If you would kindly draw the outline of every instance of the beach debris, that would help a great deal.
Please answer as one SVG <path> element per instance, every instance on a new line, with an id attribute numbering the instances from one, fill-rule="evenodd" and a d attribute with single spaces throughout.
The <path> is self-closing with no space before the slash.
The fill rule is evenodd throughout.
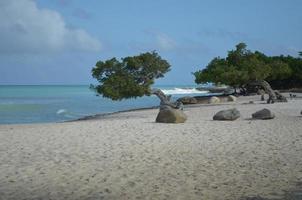
<path id="1" fill-rule="evenodd" d="M 235 102 L 237 99 L 238 98 L 232 95 L 230 95 L 227 97 L 227 101 L 230 102 Z"/>
<path id="2" fill-rule="evenodd" d="M 197 103 L 197 99 L 193 97 L 187 96 L 183 97 L 182 97 L 178 99 L 177 100 L 177 101 L 182 103 L 185 104 L 196 104 Z"/>
<path id="3" fill-rule="evenodd" d="M 187 117 L 182 110 L 173 108 L 169 106 L 161 106 L 158 114 L 156 120 L 156 122 L 163 123 L 184 123 L 187 119 Z"/>
<path id="4" fill-rule="evenodd" d="M 268 109 L 265 108 L 252 114 L 252 118 L 255 119 L 263 119 L 261 120 L 271 119 L 275 118 L 275 114 L 273 113 Z"/>
<path id="5" fill-rule="evenodd" d="M 213 120 L 226 120 L 233 121 L 239 118 L 240 116 L 240 112 L 235 108 L 231 109 L 225 110 L 220 111 L 213 116 Z"/>
<path id="6" fill-rule="evenodd" d="M 220 103 L 220 99 L 218 97 L 214 96 L 210 98 L 208 103 L 211 104 Z"/>

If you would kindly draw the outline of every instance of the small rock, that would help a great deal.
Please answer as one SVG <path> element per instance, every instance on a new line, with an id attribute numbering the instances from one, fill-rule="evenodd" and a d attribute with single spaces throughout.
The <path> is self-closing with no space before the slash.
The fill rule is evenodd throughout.
<path id="1" fill-rule="evenodd" d="M 209 99 L 209 104 L 211 104 L 220 103 L 220 99 L 218 97 L 214 96 Z"/>
<path id="2" fill-rule="evenodd" d="M 240 112 L 235 108 L 233 109 L 224 110 L 220 111 L 214 115 L 213 120 L 226 120 L 233 121 L 239 118 L 240 116 Z"/>
<path id="3" fill-rule="evenodd" d="M 197 103 L 197 99 L 193 97 L 187 96 L 183 97 L 182 97 L 177 100 L 177 101 L 182 103 L 185 104 L 196 104 Z"/>
<path id="4" fill-rule="evenodd" d="M 230 94 L 227 98 L 227 101 L 231 102 L 235 102 L 237 99 L 235 96 L 231 95 Z"/>
<path id="5" fill-rule="evenodd" d="M 111 191 L 107 188 L 105 188 L 105 192 L 107 193 L 111 193 Z"/>
<path id="6" fill-rule="evenodd" d="M 252 114 L 252 118 L 255 119 L 260 119 L 264 120 L 267 119 L 271 119 L 275 118 L 274 112 L 273 114 L 269 109 L 264 108 L 266 109 L 263 109 Z"/>

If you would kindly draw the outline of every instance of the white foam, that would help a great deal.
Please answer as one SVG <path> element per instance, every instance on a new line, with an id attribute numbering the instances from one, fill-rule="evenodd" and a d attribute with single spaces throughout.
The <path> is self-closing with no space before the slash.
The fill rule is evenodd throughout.
<path id="1" fill-rule="evenodd" d="M 56 113 L 58 115 L 63 115 L 67 113 L 67 110 L 63 109 L 59 109 Z"/>
<path id="2" fill-rule="evenodd" d="M 162 89 L 163 93 L 167 95 L 180 94 L 205 94 L 209 92 L 210 91 L 202 91 L 198 90 L 195 88 L 174 88 L 172 89 Z"/>
<path id="3" fill-rule="evenodd" d="M 58 115 L 60 115 L 66 118 L 71 118 L 80 117 L 87 116 L 87 114 L 83 114 L 75 113 L 71 112 L 66 109 L 60 109 L 55 113 Z"/>

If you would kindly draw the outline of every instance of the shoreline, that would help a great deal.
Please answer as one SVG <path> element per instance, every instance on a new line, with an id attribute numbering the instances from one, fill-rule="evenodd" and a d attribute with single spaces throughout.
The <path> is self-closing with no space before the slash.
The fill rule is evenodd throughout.
<path id="1" fill-rule="evenodd" d="M 132 108 L 124 110 L 114 111 L 110 112 L 100 113 L 88 115 L 83 116 L 78 118 L 67 120 L 58 121 L 44 122 L 37 122 L 19 123 L 13 123 L 1 124 L 0 122 L 0 126 L 5 125 L 17 125 L 36 124 L 43 124 L 62 123 L 87 120 L 99 119 L 103 118 L 107 116 L 110 116 L 121 113 L 137 111 L 143 110 L 158 109 L 159 107 L 159 105 L 157 106 L 142 107 L 136 108 Z M 202 100 L 206 100 L 206 101 L 210 98 L 214 96 L 222 97 L 226 97 L 228 95 L 219 94 L 221 95 L 213 94 L 209 94 L 211 95 L 199 96 L 194 96 L 192 97 L 198 98 Z M 203 105 L 206 103 L 198 103 L 194 105 Z M 195 104 L 190 104 L 192 105 L 187 105 L 185 106 L 190 106 Z"/>
<path id="2" fill-rule="evenodd" d="M 75 122 L 80 121 L 93 120 L 100 119 L 104 118 L 108 116 L 119 115 L 117 114 L 123 113 L 139 111 L 150 110 L 157 109 L 160 107 L 158 106 L 152 106 L 150 107 L 136 108 L 124 110 L 112 112 L 105 113 L 101 113 L 93 115 L 89 115 L 72 120 L 69 120 L 61 122 L 53 122 L 56 123 L 62 123 Z"/>
<path id="3" fill-rule="evenodd" d="M 111 116 L 117 115 L 121 113 L 133 112 L 138 111 L 150 110 L 157 109 L 160 107 L 158 106 L 151 106 L 149 107 L 135 108 L 123 110 L 104 113 L 99 113 L 85 116 L 74 119 L 68 120 L 59 121 L 47 122 L 43 122 L 23 123 L 16 123 L 0 124 L 0 126 L 13 125 L 23 125 L 38 124 L 36 125 L 43 124 L 64 123 L 65 123 L 90 120 L 102 119 Z M 228 95 L 223 94 L 219 95 L 215 94 L 217 95 L 198 96 L 194 96 L 192 97 L 196 98 L 199 102 L 195 104 L 188 104 L 183 106 L 186 108 L 204 106 L 217 106 L 227 104 L 232 102 L 228 102 L 224 99 L 226 99 Z M 223 99 L 221 103 L 217 104 L 211 104 L 207 103 L 209 99 L 214 96 L 215 96 L 219 97 Z M 286 95 L 287 98 L 290 99 L 289 93 L 300 94 L 302 93 L 298 92 L 282 92 L 282 94 Z M 252 95 L 244 96 L 240 96 L 236 98 L 253 98 L 259 95 Z M 292 99 L 302 99 L 302 96 L 297 96 Z"/>
<path id="4" fill-rule="evenodd" d="M 75 119 L 71 120 L 68 120 L 60 122 L 53 122 L 55 123 L 59 123 L 72 122 L 89 120 L 93 120 L 105 118 L 108 116 L 116 115 L 117 114 L 131 112 L 149 110 L 157 109 L 160 107 L 158 106 L 152 106 L 148 107 L 136 108 L 124 110 L 112 112 L 95 114 L 96 115 L 89 115 Z M 199 103 L 194 104 L 190 104 L 184 105 L 184 108 L 198 107 L 201 106 L 215 106 L 224 105 L 233 102 L 228 102 L 224 100 L 224 101 L 218 104 L 214 104 L 204 103 L 206 102 L 212 97 L 214 96 L 226 98 L 228 95 L 220 94 L 222 95 L 218 95 L 198 96 L 192 96 L 197 99 L 198 99 Z M 282 92 L 282 94 L 286 94 L 286 97 L 289 98 L 289 94 L 290 92 Z M 248 96 L 239 96 L 239 98 L 242 97 L 248 97 L 259 96 L 257 95 L 250 95 Z M 298 96 L 294 98 L 297 99 L 302 98 L 302 96 Z M 291 92 L 292 93 L 300 94 L 300 92 Z"/>
<path id="5" fill-rule="evenodd" d="M 129 109 L 118 111 L 105 113 L 101 113 L 93 115 L 89 115 L 72 120 L 69 120 L 61 122 L 56 122 L 54 123 L 59 123 L 72 122 L 79 121 L 92 120 L 105 118 L 105 117 L 114 115 L 122 113 L 133 112 L 137 111 L 152 110 L 157 109 L 161 106 L 149 106 L 151 107 L 146 107 Z M 190 104 L 184 105 L 184 108 L 196 107 L 203 106 L 215 106 L 215 104 L 211 104 L 207 103 L 198 103 L 194 104 Z M 199 101 L 203 101 L 204 100 L 209 101 L 207 100 L 214 96 L 221 97 L 226 97 L 229 95 L 210 95 L 208 96 L 192 96 L 197 99 L 199 98 Z M 216 104 L 217 105 L 223 105 L 223 103 L 219 103 L 221 104 Z M 226 103 L 228 102 L 223 102 Z"/>
<path id="6" fill-rule="evenodd" d="M 142 100 L 138 101 L 133 101 L 137 103 L 126 103 L 124 108 L 122 105 L 124 104 L 117 104 L 116 107 L 113 107 L 115 102 L 108 102 L 109 108 L 104 107 L 95 104 L 97 103 L 93 103 L 97 109 L 95 110 L 91 109 L 91 104 L 89 109 L 76 109 L 71 106 L 70 108 L 62 102 L 62 105 L 56 106 L 45 104 L 41 102 L 37 104 L 39 106 L 34 111 L 36 112 L 30 113 L 30 109 L 26 107 L 24 108 L 20 106 L 26 105 L 31 106 L 35 104 L 29 103 L 16 103 L 16 105 L 20 107 L 15 108 L 14 107 L 14 103 L 12 104 L 8 103 L 0 104 L 0 114 L 4 115 L 1 117 L 0 115 L 0 125 L 17 124 L 24 124 L 57 123 L 62 123 L 66 121 L 75 121 L 79 119 L 95 117 L 109 114 L 109 115 L 120 112 L 126 112 L 138 109 L 146 109 L 155 108 L 159 105 L 157 97 L 154 96 L 151 100 L 148 100 L 147 103 L 142 103 Z M 78 106 L 79 107 L 83 106 L 85 108 L 84 102 L 80 102 Z M 100 104 L 105 100 L 105 104 L 107 99 L 101 98 Z M 18 109 L 23 109 L 26 111 L 22 112 L 22 110 L 18 113 Z M 13 109 L 14 113 L 11 114 L 9 109 Z M 89 103 L 93 99 L 87 99 Z M 48 106 L 52 108 L 48 111 Z M 41 110 L 40 117 L 39 115 L 40 109 Z M 77 105 L 74 101 L 73 104 Z M 9 107 L 5 106 L 9 104 Z M 4 107 L 1 106 L 4 105 Z M 24 117 L 21 116 L 24 115 Z M 30 116 L 33 115 L 33 117 Z"/>

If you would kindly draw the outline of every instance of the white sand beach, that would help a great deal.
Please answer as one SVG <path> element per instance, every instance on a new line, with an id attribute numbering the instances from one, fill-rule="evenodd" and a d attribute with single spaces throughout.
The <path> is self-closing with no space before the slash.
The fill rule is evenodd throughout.
<path id="1" fill-rule="evenodd" d="M 257 196 L 271 199 L 279 197 L 286 191 L 290 191 L 298 187 L 302 181 L 302 118 L 300 113 L 302 109 L 302 99 L 298 98 L 285 103 L 265 104 L 259 101 L 261 96 L 239 97 L 237 102 L 225 103 L 214 105 L 198 105 L 184 108 L 189 119 L 183 124 L 163 124 L 154 122 L 159 110 L 153 109 L 120 113 L 106 116 L 100 119 L 61 123 L 12 125 L 0 125 L 0 200 L 12 199 L 138 199 L 240 199 Z M 213 121 L 212 117 L 217 111 L 236 107 L 241 113 L 241 117 L 235 121 Z M 251 120 L 251 114 L 266 107 L 275 113 L 276 118 L 271 120 Z M 252 99 L 255 104 L 246 104 Z"/>

